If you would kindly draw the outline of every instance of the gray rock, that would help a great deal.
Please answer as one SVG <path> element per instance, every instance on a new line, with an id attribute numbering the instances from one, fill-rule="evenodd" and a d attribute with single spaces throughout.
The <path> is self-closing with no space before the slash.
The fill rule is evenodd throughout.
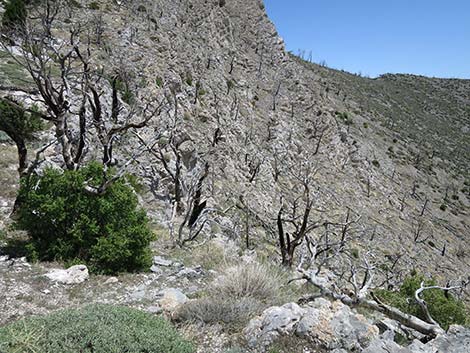
<path id="1" fill-rule="evenodd" d="M 183 264 L 178 262 L 174 262 L 172 265 L 173 267 L 180 268 L 184 268 L 184 265 Z"/>
<path id="2" fill-rule="evenodd" d="M 362 353 L 413 353 L 408 348 L 402 347 L 393 341 L 381 338 L 375 338 L 370 344 L 367 348 L 362 351 Z"/>
<path id="3" fill-rule="evenodd" d="M 195 269 L 189 268 L 185 268 L 181 270 L 176 274 L 176 277 L 184 277 L 189 279 L 193 279 L 201 277 L 203 273 L 201 268 L 193 268 Z"/>
<path id="4" fill-rule="evenodd" d="M 279 307 L 272 307 L 265 310 L 261 316 L 251 320 L 247 327 L 245 328 L 244 333 L 247 339 L 249 346 L 253 348 L 257 347 L 262 350 L 268 346 L 277 338 L 281 335 L 288 335 L 293 333 L 297 324 L 305 313 L 304 309 L 294 303 L 289 303 Z"/>
<path id="5" fill-rule="evenodd" d="M 408 347 L 412 353 L 434 353 L 438 352 L 447 353 L 470 353 L 470 329 L 456 325 L 452 325 L 446 334 L 442 335 L 438 335 L 435 339 L 424 344 L 416 340 Z"/>
<path id="6" fill-rule="evenodd" d="M 374 339 L 370 344 L 362 353 L 470 353 L 470 330 L 461 326 L 452 325 L 446 334 L 438 335 L 435 339 L 425 343 L 423 343 L 418 340 L 414 340 L 412 344 L 407 347 L 402 347 L 393 341 L 383 337 Z"/>
<path id="7" fill-rule="evenodd" d="M 143 289 L 138 289 L 130 294 L 130 299 L 134 301 L 140 301 L 145 298 L 146 294 L 146 291 Z"/>
<path id="8" fill-rule="evenodd" d="M 162 269 L 158 266 L 160 265 L 152 265 L 150 269 L 150 271 L 154 273 L 159 275 L 163 273 Z"/>
<path id="9" fill-rule="evenodd" d="M 89 278 L 88 268 L 84 265 L 75 265 L 65 270 L 63 269 L 56 269 L 49 272 L 44 275 L 49 279 L 59 283 L 71 285 L 72 284 L 78 284 L 83 282 Z"/>
<path id="10" fill-rule="evenodd" d="M 104 283 L 105 284 L 111 284 L 118 283 L 119 281 L 117 277 L 111 277 L 107 279 Z"/>
<path id="11" fill-rule="evenodd" d="M 369 342 L 379 334 L 378 328 L 370 323 L 361 315 L 354 312 L 348 307 L 337 301 L 332 303 L 327 300 L 319 298 L 313 302 L 310 306 L 302 308 L 292 302 L 281 307 L 272 307 L 264 311 L 262 315 L 250 321 L 244 332 L 248 342 L 252 348 L 264 349 L 281 335 L 290 335 L 295 334 L 321 345 L 331 350 L 336 349 L 359 350 L 367 346 Z"/>
<path id="12" fill-rule="evenodd" d="M 175 310 L 181 305 L 187 302 L 188 300 L 187 296 L 178 289 L 174 288 L 167 288 L 158 293 L 159 300 L 157 301 L 163 310 L 171 312 Z"/>
<path id="13" fill-rule="evenodd" d="M 146 307 L 145 311 L 152 314 L 158 314 L 162 313 L 163 309 L 159 306 L 151 306 L 147 308 Z"/>
<path id="14" fill-rule="evenodd" d="M 154 256 L 153 259 L 153 264 L 159 266 L 169 267 L 172 266 L 173 262 L 173 261 L 166 259 L 160 256 Z"/>

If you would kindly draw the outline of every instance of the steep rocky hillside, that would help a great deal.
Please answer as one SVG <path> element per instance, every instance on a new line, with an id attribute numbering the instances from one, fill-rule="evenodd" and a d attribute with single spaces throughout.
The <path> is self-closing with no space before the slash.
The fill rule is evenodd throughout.
<path id="1" fill-rule="evenodd" d="M 126 78 L 125 101 L 129 106 L 153 99 L 163 102 L 164 108 L 147 129 L 120 137 L 115 146 L 118 167 L 161 133 L 160 142 L 169 138 L 181 141 L 175 154 L 167 145 L 160 155 L 140 154 L 129 171 L 137 176 L 140 184 L 139 196 L 162 240 L 153 249 L 170 257 L 173 250 L 161 247 L 184 219 L 184 212 L 175 216 L 173 212 L 174 187 L 164 172 L 181 162 L 186 193 L 200 180 L 205 208 L 197 237 L 188 247 L 219 237 L 230 243 L 231 259 L 239 252 L 277 263 L 282 260 L 278 245 L 277 220 L 281 210 L 298 222 L 307 204 L 311 202 L 309 222 L 317 225 L 309 235 L 312 244 L 319 247 L 337 242 L 346 244 L 351 260 L 369 258 L 378 264 L 377 280 L 393 287 L 412 269 L 434 276 L 443 283 L 468 276 L 470 261 L 470 177 L 468 173 L 470 158 L 470 81 L 437 79 L 407 75 L 388 75 L 370 79 L 312 64 L 288 53 L 259 0 L 208 0 L 102 1 L 98 2 L 72 1 L 59 13 L 52 32 L 60 44 L 67 42 L 69 28 L 79 23 L 91 40 L 91 67 L 103 77 L 102 97 L 109 108 L 111 84 L 105 80 L 118 72 Z M 21 67 L 6 53 L 0 52 L 1 94 L 24 99 L 36 96 L 28 91 L 34 88 Z M 6 139 L 0 147 L 0 182 L 7 187 L 0 191 L 0 203 L 5 228 L 17 183 L 13 148 Z M 82 295 L 88 301 L 94 300 L 83 290 L 72 292 L 56 289 L 61 300 L 42 299 L 30 312 L 43 312 L 46 305 L 54 308 L 79 303 Z M 119 300 L 111 299 L 112 291 L 108 291 L 96 300 L 136 304 L 137 279 L 132 278 L 133 291 L 124 291 Z M 5 293 L 21 282 L 25 288 L 40 287 L 40 283 L 24 284 L 32 278 L 21 263 L 21 278 L 4 280 Z M 46 152 L 50 164 L 62 164 L 58 146 Z M 330 259 L 332 267 L 343 268 L 346 264 L 341 256 Z M 28 302 L 16 294 L 3 302 L 14 303 Z M 301 253 L 308 256 L 308 249 L 299 248 L 293 263 L 299 263 Z M 40 136 L 43 142 L 49 141 L 54 133 L 46 131 Z M 8 303 L 9 320 L 17 314 Z M 199 288 L 185 284 L 194 292 L 206 285 L 203 280 Z M 294 235 L 295 226 L 286 225 L 287 231 Z M 97 153 L 91 148 L 87 158 L 92 159 Z M 174 274 L 164 273 L 174 285 Z M 191 207 L 183 199 L 183 212 Z M 220 253 L 207 250 L 209 258 Z M 185 227 L 183 236 L 193 236 Z"/>

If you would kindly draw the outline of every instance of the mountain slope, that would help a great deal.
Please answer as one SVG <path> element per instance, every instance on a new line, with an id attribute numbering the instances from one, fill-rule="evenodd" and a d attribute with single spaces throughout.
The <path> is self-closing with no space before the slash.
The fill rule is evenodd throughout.
<path id="1" fill-rule="evenodd" d="M 283 205 L 306 204 L 304 183 L 307 177 L 314 206 L 309 216 L 311 222 L 321 224 L 312 233 L 312 238 L 319 244 L 330 236 L 338 236 L 342 225 L 353 219 L 348 232 L 348 247 L 359 257 L 373 252 L 376 259 L 391 266 L 397 259 L 400 273 L 412 268 L 444 278 L 456 278 L 466 274 L 470 261 L 468 237 L 470 233 L 468 173 L 469 151 L 469 81 L 435 79 L 405 75 L 388 75 L 372 80 L 310 64 L 288 54 L 273 25 L 267 17 L 262 2 L 255 0 L 197 1 L 175 1 L 159 0 L 123 2 L 103 1 L 96 10 L 85 1 L 75 2 L 60 13 L 53 32 L 58 38 L 67 39 L 67 27 L 79 23 L 88 29 L 91 37 L 93 70 L 109 77 L 117 72 L 126 74 L 133 97 L 156 97 L 165 101 L 165 110 L 142 136 L 149 142 L 157 132 L 167 136 L 174 134 L 185 141 L 181 148 L 187 186 L 207 164 L 209 170 L 201 192 L 207 206 L 209 220 L 199 238 L 222 234 L 278 260 L 276 218 Z M 155 222 L 167 227 L 171 224 L 173 188 L 162 166 L 150 156 L 144 156 L 132 170 L 147 184 L 141 199 Z M 127 136 L 119 140 L 120 148 L 118 159 L 121 163 L 140 146 L 135 137 Z M 165 151 L 168 163 L 173 169 L 176 161 L 169 151 Z M 51 154 L 51 159 L 60 164 L 60 158 Z M 105 85 L 103 97 L 110 88 Z"/>

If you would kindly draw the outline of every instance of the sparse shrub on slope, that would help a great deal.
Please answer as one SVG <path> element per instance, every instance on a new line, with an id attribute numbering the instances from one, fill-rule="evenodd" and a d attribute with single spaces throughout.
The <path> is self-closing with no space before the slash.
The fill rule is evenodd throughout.
<path id="1" fill-rule="evenodd" d="M 191 353 L 195 350 L 190 343 L 181 338 L 173 327 L 163 319 L 141 311 L 125 307 L 106 305 L 92 305 L 79 309 L 68 309 L 55 312 L 46 316 L 41 316 L 24 319 L 0 328 L 0 353 L 31 353 L 35 352 L 60 353 L 116 353 L 120 352 L 137 353 L 145 352 L 160 353 Z"/>
<path id="2" fill-rule="evenodd" d="M 265 265 L 255 263 L 250 264 L 243 264 L 226 269 L 224 273 L 214 284 L 214 292 L 225 298 L 229 297 L 238 298 L 250 297 L 262 301 L 274 301 L 279 297 L 282 283 L 281 276 Z"/>
<path id="3" fill-rule="evenodd" d="M 178 312 L 177 319 L 181 321 L 192 322 L 197 322 L 207 324 L 224 324 L 230 327 L 241 327 L 253 317 L 260 313 L 265 307 L 262 303 L 252 298 L 241 298 L 237 299 L 218 296 L 208 296 L 187 303 L 182 306 Z"/>
<path id="4" fill-rule="evenodd" d="M 27 161 L 27 156 L 26 141 L 33 138 L 34 133 L 44 128 L 42 121 L 36 114 L 25 113 L 21 107 L 22 106 L 17 106 L 5 99 L 0 99 L 0 130 L 6 133 L 15 143 L 18 150 L 20 174 L 26 167 Z"/>
<path id="5" fill-rule="evenodd" d="M 465 306 L 463 302 L 457 299 L 451 294 L 439 289 L 432 289 L 422 292 L 421 296 L 427 304 L 431 317 L 438 322 L 441 327 L 447 330 L 450 325 L 455 324 L 463 325 L 469 323 Z M 425 321 L 424 313 L 415 300 L 415 291 L 420 288 L 421 281 L 425 281 L 425 286 L 432 286 L 437 284 L 434 280 L 425 280 L 424 275 L 416 274 L 406 278 L 398 291 L 378 290 L 376 293 L 378 297 L 388 304 L 399 309 L 404 312 L 420 318 Z"/>
<path id="6" fill-rule="evenodd" d="M 286 300 L 282 286 L 285 282 L 281 275 L 267 266 L 254 263 L 252 264 L 243 264 L 236 266 L 227 268 L 220 277 L 216 279 L 209 289 L 206 297 L 191 301 L 183 305 L 180 309 L 177 316 L 179 320 L 209 324 L 223 323 L 231 327 L 240 327 L 247 323 L 252 317 L 258 315 L 267 307 L 278 304 Z"/>
<path id="7" fill-rule="evenodd" d="M 14 105 L 7 100 L 2 98 L 0 101 L 0 129 L 10 135 L 18 134 L 25 139 L 31 139 L 34 132 L 41 130 L 44 126 L 40 117 L 36 114 L 25 113 L 20 107 Z"/>
<path id="8" fill-rule="evenodd" d="M 87 193 L 84 189 L 84 183 L 100 185 L 103 177 L 103 170 L 101 164 L 93 163 L 76 171 L 46 170 L 42 177 L 23 178 L 18 197 L 21 205 L 18 216 L 17 226 L 29 232 L 32 241 L 29 245 L 30 257 L 41 260 L 59 260 L 71 262 L 85 262 L 93 271 L 103 273 L 113 273 L 125 271 L 135 271 L 149 268 L 151 264 L 149 244 L 153 237 L 148 227 L 145 211 L 137 209 L 137 199 L 132 190 L 123 180 L 119 180 L 111 185 L 103 195 L 99 196 Z"/>

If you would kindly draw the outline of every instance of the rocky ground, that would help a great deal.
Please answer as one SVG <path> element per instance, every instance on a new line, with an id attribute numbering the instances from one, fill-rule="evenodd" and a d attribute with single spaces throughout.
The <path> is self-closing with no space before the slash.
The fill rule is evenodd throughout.
<path id="1" fill-rule="evenodd" d="M 235 336 L 219 325 L 203 326 L 196 323 L 187 323 L 179 327 L 186 336 L 196 342 L 200 353 L 278 352 L 319 353 L 323 352 L 340 353 L 356 352 L 373 353 L 468 353 L 470 345 L 470 330 L 453 325 L 447 333 L 425 344 L 415 339 L 405 348 L 395 342 L 409 336 L 411 331 L 394 321 L 372 312 L 359 313 L 340 303 L 319 298 L 307 305 L 300 306 L 294 302 L 268 308 L 252 320 Z M 0 309 L 2 313 L 0 325 L 26 316 L 43 314 L 66 307 L 74 307 L 92 303 L 102 303 L 131 306 L 158 315 L 162 314 L 173 320 L 181 306 L 199 297 L 207 286 L 207 282 L 212 280 L 218 274 L 212 270 L 206 271 L 200 266 L 188 267 L 174 260 L 155 255 L 151 273 L 114 276 L 90 276 L 85 266 L 75 265 L 66 270 L 59 268 L 59 264 L 30 264 L 23 258 L 12 258 L 4 254 L 0 258 Z"/>

